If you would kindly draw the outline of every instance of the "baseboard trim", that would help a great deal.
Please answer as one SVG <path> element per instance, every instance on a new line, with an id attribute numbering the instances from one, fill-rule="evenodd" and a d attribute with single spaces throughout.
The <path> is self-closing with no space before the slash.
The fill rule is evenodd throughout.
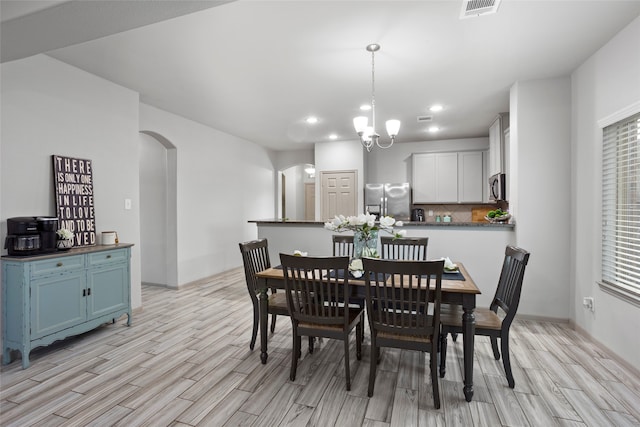
<path id="1" fill-rule="evenodd" d="M 572 328 L 581 335 L 586 338 L 594 344 L 601 350 L 605 353 L 611 356 L 611 358 L 628 370 L 635 374 L 638 377 L 640 377 L 640 370 L 616 354 L 617 353 L 612 352 L 610 348 L 606 346 L 602 343 L 594 338 L 588 331 L 578 325 L 573 321 L 570 320 L 569 323 Z"/>
<path id="2" fill-rule="evenodd" d="M 566 318 L 558 318 L 542 316 L 530 315 L 526 315 L 516 314 L 515 320 L 524 320 L 548 322 L 570 324 L 570 319 Z"/>

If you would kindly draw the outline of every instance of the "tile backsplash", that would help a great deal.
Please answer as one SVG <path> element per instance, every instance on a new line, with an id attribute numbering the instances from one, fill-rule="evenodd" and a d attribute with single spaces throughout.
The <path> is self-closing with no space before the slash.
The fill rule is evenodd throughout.
<path id="1" fill-rule="evenodd" d="M 459 205 L 461 204 L 421 205 L 416 204 L 412 207 L 416 208 L 420 208 L 424 209 L 425 215 L 425 222 L 436 222 L 436 218 L 439 214 L 442 219 L 446 215 L 451 215 L 451 222 L 472 222 L 472 210 L 475 208 L 483 208 L 487 210 L 492 210 L 497 208 L 508 209 L 508 204 L 504 203 L 498 204 L 479 204 L 475 205 L 469 204 Z M 433 216 L 429 216 L 429 211 L 433 211 Z"/>

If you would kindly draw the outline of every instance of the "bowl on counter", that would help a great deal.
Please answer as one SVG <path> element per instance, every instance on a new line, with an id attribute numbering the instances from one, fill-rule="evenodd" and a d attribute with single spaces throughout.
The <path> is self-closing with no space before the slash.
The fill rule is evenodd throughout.
<path id="1" fill-rule="evenodd" d="M 485 219 L 490 222 L 493 223 L 500 222 L 504 222 L 508 221 L 511 217 L 511 214 L 507 214 L 497 217 L 491 218 L 487 216 L 485 216 Z"/>

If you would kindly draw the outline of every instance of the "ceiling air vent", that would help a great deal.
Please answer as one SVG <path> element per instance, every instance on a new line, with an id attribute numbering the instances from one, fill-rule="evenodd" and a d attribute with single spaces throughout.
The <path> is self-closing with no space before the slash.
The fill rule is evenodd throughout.
<path id="1" fill-rule="evenodd" d="M 418 116 L 417 118 L 417 122 L 419 123 L 426 122 L 430 122 L 433 120 L 433 116 Z"/>
<path id="2" fill-rule="evenodd" d="M 482 15 L 496 13 L 499 6 L 501 0 L 463 0 L 461 12 L 460 19 L 463 19 L 475 17 Z"/>

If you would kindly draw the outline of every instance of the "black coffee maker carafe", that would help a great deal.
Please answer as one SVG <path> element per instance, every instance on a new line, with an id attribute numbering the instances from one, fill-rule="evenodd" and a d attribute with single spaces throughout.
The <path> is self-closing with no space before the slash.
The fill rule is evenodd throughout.
<path id="1" fill-rule="evenodd" d="M 53 252 L 57 250 L 57 236 L 56 232 L 58 229 L 58 219 L 55 217 L 36 217 L 37 227 L 40 235 L 41 247 L 41 252 Z"/>
<path id="2" fill-rule="evenodd" d="M 5 241 L 5 246 L 10 256 L 25 256 L 34 255 L 56 251 L 56 243 L 57 239 L 56 232 L 58 228 L 58 219 L 50 217 L 16 217 L 7 219 L 7 235 Z"/>
<path id="3" fill-rule="evenodd" d="M 412 210 L 411 221 L 418 222 L 425 222 L 424 209 L 420 208 L 416 208 Z"/>

